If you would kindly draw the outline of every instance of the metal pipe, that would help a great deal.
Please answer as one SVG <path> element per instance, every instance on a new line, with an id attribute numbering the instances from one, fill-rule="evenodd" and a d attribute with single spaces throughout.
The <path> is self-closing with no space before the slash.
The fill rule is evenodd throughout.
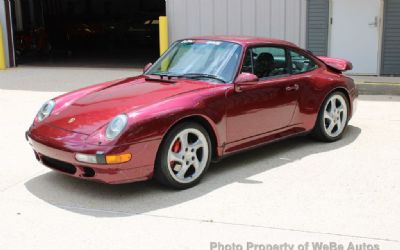
<path id="1" fill-rule="evenodd" d="M 159 19 L 159 35 L 160 51 L 160 55 L 164 53 L 168 48 L 168 20 L 166 16 L 160 16 Z"/>
<path id="2" fill-rule="evenodd" d="M 6 65 L 5 54 L 3 42 L 3 35 L 1 21 L 0 24 L 0 70 L 2 70 L 6 69 Z"/>

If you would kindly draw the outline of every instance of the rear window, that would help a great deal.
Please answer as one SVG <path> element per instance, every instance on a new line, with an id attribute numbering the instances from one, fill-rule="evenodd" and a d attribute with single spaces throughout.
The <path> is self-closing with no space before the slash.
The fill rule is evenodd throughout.
<path id="1" fill-rule="evenodd" d="M 318 66 L 312 59 L 308 57 L 293 51 L 290 51 L 291 61 L 291 66 L 292 74 L 298 74 L 308 72 L 318 68 Z"/>

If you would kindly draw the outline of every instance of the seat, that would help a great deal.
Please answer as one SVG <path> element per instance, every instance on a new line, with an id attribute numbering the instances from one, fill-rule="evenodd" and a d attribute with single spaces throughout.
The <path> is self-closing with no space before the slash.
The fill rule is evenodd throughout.
<path id="1" fill-rule="evenodd" d="M 254 72 L 259 78 L 268 77 L 274 69 L 274 58 L 272 54 L 265 52 L 264 53 L 260 53 L 257 58 L 254 65 Z"/>

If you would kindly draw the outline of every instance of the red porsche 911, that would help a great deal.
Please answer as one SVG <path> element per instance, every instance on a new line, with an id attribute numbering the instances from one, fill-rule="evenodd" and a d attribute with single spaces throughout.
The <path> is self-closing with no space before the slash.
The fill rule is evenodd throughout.
<path id="1" fill-rule="evenodd" d="M 352 68 L 351 63 L 345 60 L 316 56 L 286 41 L 248 37 L 195 37 L 177 41 L 154 63 L 146 66 L 142 75 L 95 85 L 62 95 L 46 102 L 39 111 L 26 135 L 38 160 L 48 167 L 74 177 L 114 184 L 146 180 L 153 178 L 168 186 L 179 189 L 192 187 L 199 182 L 212 161 L 243 150 L 296 135 L 312 134 L 317 139 L 329 142 L 335 141 L 341 138 L 355 109 L 358 92 L 352 79 L 341 73 Z"/>

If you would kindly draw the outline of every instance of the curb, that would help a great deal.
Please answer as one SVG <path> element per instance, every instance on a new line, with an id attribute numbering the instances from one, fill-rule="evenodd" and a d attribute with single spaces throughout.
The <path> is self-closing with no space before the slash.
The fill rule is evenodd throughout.
<path id="1" fill-rule="evenodd" d="M 395 83 L 375 82 L 356 82 L 359 92 L 360 95 L 400 95 L 400 83 Z"/>

